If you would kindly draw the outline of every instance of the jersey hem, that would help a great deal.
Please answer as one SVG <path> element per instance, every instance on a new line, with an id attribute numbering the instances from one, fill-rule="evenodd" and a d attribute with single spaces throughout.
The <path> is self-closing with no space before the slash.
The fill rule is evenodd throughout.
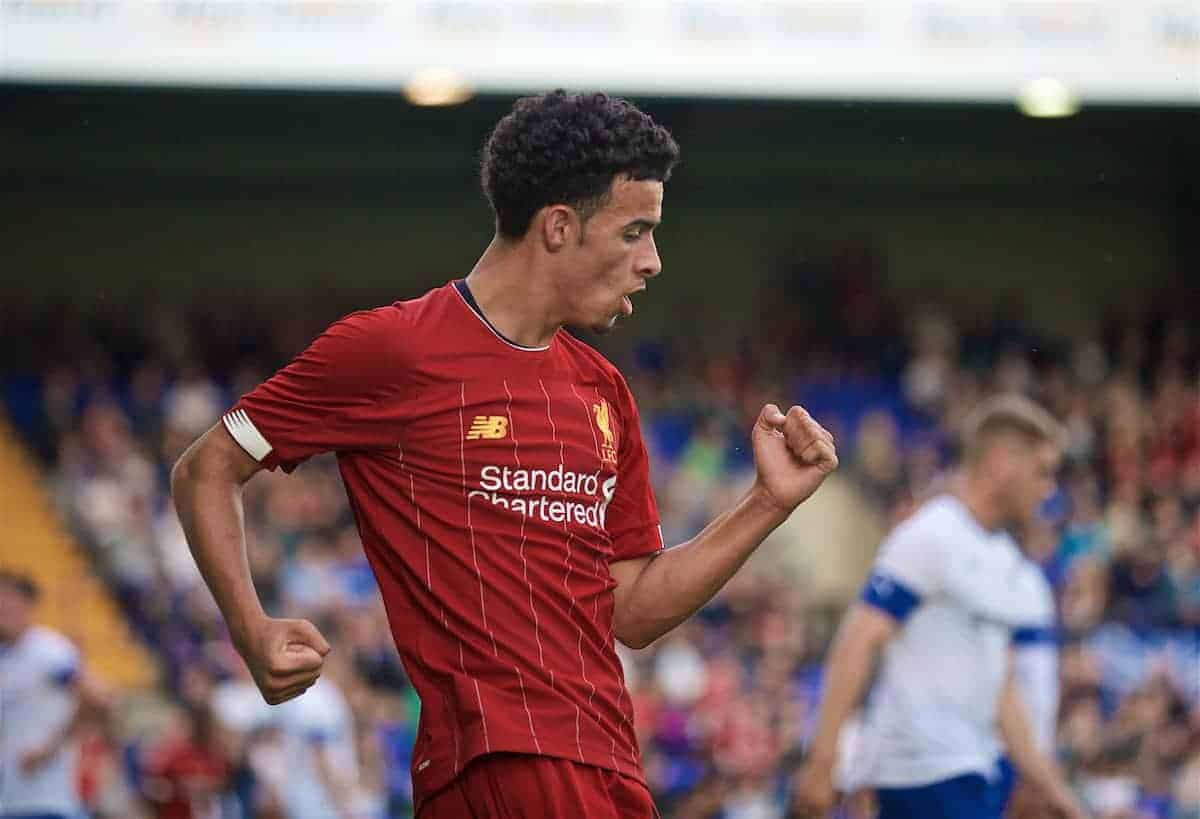
<path id="1" fill-rule="evenodd" d="M 994 778 L 1000 757 L 998 755 L 988 762 L 982 757 L 969 761 L 959 761 L 941 768 L 935 768 L 936 772 L 926 776 L 913 777 L 895 776 L 870 776 L 862 779 L 861 785 L 872 788 L 914 788 L 931 786 L 957 777 L 973 773 L 981 776 L 990 781 Z"/>
<path id="2" fill-rule="evenodd" d="M 540 745 L 535 745 L 532 738 L 522 738 L 507 742 L 492 742 L 485 748 L 481 742 L 471 742 L 458 768 L 452 768 L 454 762 L 446 757 L 428 756 L 426 771 L 439 763 L 452 769 L 446 774 L 420 781 L 423 772 L 413 769 L 413 785 L 414 816 L 418 816 L 424 803 L 454 782 L 472 762 L 483 757 L 500 753 L 511 753 L 566 760 L 582 765 L 613 771 L 648 788 L 640 762 L 632 758 L 621 748 L 604 748 L 591 744 L 582 744 L 582 756 L 578 744 L 570 741 L 552 742 L 541 740 Z"/>

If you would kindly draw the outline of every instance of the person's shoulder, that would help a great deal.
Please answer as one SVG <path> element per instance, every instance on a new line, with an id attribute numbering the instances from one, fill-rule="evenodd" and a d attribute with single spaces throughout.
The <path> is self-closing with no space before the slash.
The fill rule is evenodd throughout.
<path id="1" fill-rule="evenodd" d="M 420 296 L 409 299 L 395 301 L 389 304 L 355 311 L 344 316 L 335 323 L 360 327 L 369 330 L 387 331 L 420 327 L 422 323 L 436 319 L 445 309 L 451 295 L 450 285 L 443 285 L 432 289 Z"/>
<path id="2" fill-rule="evenodd" d="M 376 360 L 389 359 L 394 367 L 396 357 L 407 360 L 409 351 L 420 347 L 421 336 L 442 331 L 447 302 L 447 287 L 443 286 L 429 291 L 418 297 L 348 313 L 332 323 L 325 331 L 324 336 L 337 344 L 333 348 L 347 354 L 364 353 Z"/>
<path id="3" fill-rule="evenodd" d="M 618 398 L 630 393 L 629 386 L 619 368 L 602 353 L 590 344 L 574 335 L 565 328 L 558 331 L 558 339 L 564 350 L 575 362 L 577 367 L 586 375 L 615 390 Z"/>
<path id="4" fill-rule="evenodd" d="M 962 517 L 954 499 L 947 495 L 940 495 L 926 501 L 907 519 L 897 527 L 897 532 L 922 533 L 935 536 L 945 534 L 961 527 L 963 523 Z"/>
<path id="5" fill-rule="evenodd" d="M 450 281 L 429 289 L 419 296 L 393 302 L 389 307 L 399 312 L 406 319 L 410 321 L 416 321 L 444 311 L 457 302 L 461 301 L 461 297 L 457 291 L 455 281 Z"/>
<path id="6" fill-rule="evenodd" d="M 960 523 L 952 502 L 948 502 L 945 496 L 937 496 L 921 504 L 908 518 L 898 524 L 890 531 L 881 548 L 881 553 L 892 559 L 923 559 L 939 560 L 944 551 L 945 544 L 954 539 L 961 530 Z"/>

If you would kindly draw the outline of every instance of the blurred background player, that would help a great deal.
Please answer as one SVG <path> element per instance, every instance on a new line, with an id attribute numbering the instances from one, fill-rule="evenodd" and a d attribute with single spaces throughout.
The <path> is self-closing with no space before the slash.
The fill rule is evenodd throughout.
<path id="1" fill-rule="evenodd" d="M 335 451 L 363 544 L 382 591 L 396 645 L 423 704 L 413 774 L 416 812 L 430 819 L 487 816 L 650 817 L 656 813 L 644 776 L 616 642 L 641 649 L 682 623 L 716 594 L 758 547 L 837 467 L 833 436 L 800 407 L 762 406 L 751 433 L 756 480 L 693 539 L 665 551 L 636 402 L 618 369 L 564 327 L 606 332 L 634 311 L 631 298 L 662 270 L 653 232 L 662 220 L 664 184 L 680 153 L 670 133 L 625 99 L 560 91 L 519 100 L 488 137 L 480 177 L 494 213 L 495 236 L 469 274 L 416 299 L 353 314 L 334 324 L 288 366 L 247 394 L 182 456 L 172 473 L 173 496 L 187 540 L 239 649 L 269 703 L 287 703 L 314 685 L 331 646 L 309 621 L 268 617 L 250 575 L 241 502 L 242 487 L 261 469 L 291 471 L 313 455 Z M 340 795 L 345 766 L 324 765 L 327 797 Z"/>
<path id="2" fill-rule="evenodd" d="M 875 789 L 882 819 L 998 819 L 1003 811 L 997 793 L 1000 739 L 1022 778 L 1038 790 L 1042 802 L 1058 816 L 1084 816 L 1055 764 L 1035 737 L 1019 694 L 1011 654 L 1014 629 L 1042 627 L 1053 617 L 1040 572 L 1026 560 L 1005 528 L 1027 524 L 1053 488 L 1061 454 L 1061 430 L 1050 414 L 1024 397 L 1007 395 L 984 402 L 967 423 L 962 480 L 956 493 L 936 496 L 892 532 L 883 545 L 859 602 L 849 609 L 832 648 L 824 675 L 823 697 L 800 788 L 802 802 L 817 815 L 824 815 L 835 804 L 833 774 L 840 730 L 869 684 L 876 655 L 884 653 L 878 683 L 869 701 L 860 740 L 861 753 L 848 775 L 856 785 Z"/>
<path id="3" fill-rule="evenodd" d="M 230 772 L 226 757 L 226 738 L 221 735 L 213 713 L 205 707 L 188 706 L 171 713 L 171 723 L 161 741 L 146 754 L 144 776 L 141 783 L 142 794 L 153 809 L 155 819 L 204 819 L 221 815 L 221 796 L 229 784 Z"/>
<path id="4" fill-rule="evenodd" d="M 99 687 L 86 675 L 75 647 L 65 636 L 31 621 L 39 590 L 30 577 L 0 568 L 0 818 L 72 819 L 81 811 L 75 788 L 76 735 L 85 722 L 104 715 L 106 699 Z"/>

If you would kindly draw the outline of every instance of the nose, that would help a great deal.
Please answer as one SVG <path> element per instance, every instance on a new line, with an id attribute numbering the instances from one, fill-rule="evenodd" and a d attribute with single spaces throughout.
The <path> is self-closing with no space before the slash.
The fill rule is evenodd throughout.
<path id="1" fill-rule="evenodd" d="M 640 257 L 638 261 L 637 274 L 645 278 L 651 278 L 661 274 L 662 266 L 661 261 L 653 235 L 648 236 L 647 249 L 644 255 Z"/>

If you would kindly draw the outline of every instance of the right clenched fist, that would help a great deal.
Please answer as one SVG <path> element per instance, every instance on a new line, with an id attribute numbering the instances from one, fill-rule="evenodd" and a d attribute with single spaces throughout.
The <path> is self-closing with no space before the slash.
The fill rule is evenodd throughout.
<path id="1" fill-rule="evenodd" d="M 259 690 L 268 704 L 277 705 L 297 697 L 314 684 L 320 675 L 325 657 L 330 651 L 329 644 L 314 625 L 306 620 L 263 618 L 239 642 L 238 648 Z"/>

